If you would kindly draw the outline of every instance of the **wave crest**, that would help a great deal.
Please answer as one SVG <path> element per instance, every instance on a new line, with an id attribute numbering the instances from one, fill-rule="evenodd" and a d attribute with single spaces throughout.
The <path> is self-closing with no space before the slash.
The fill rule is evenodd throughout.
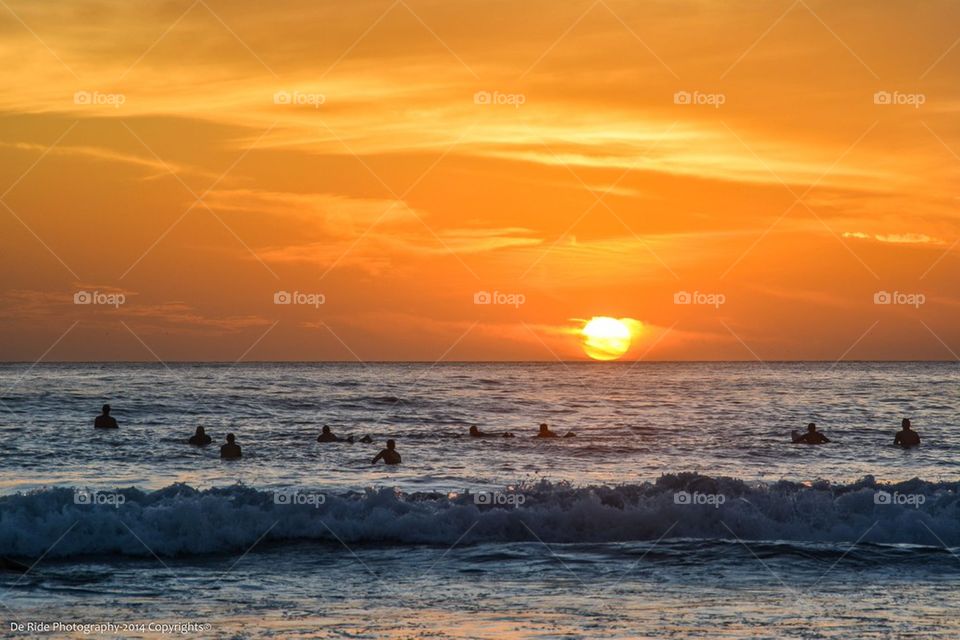
<path id="1" fill-rule="evenodd" d="M 262 538 L 266 542 L 313 540 L 338 544 L 441 545 L 542 540 L 553 543 L 643 541 L 669 538 L 846 543 L 857 541 L 885 544 L 960 545 L 960 483 L 929 482 L 918 479 L 891 485 L 878 485 L 871 476 L 849 485 L 805 484 L 783 481 L 764 485 L 695 474 L 663 475 L 657 482 L 609 487 L 580 487 L 546 481 L 492 493 L 399 493 L 387 488 L 342 494 L 261 490 L 241 485 L 201 490 L 180 483 L 152 492 L 131 488 L 96 495 L 62 487 L 0 497 L 0 555 L 35 558 L 48 551 L 51 557 L 109 554 L 170 556 L 237 552 L 245 550 Z"/>

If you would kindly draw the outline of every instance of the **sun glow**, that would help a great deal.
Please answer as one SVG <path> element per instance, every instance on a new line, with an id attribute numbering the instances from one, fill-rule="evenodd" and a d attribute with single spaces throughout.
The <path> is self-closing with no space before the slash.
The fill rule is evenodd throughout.
<path id="1" fill-rule="evenodd" d="M 632 333 L 630 326 L 621 320 L 610 317 L 592 317 L 581 330 L 582 345 L 585 353 L 592 359 L 608 361 L 619 359 L 628 351 L 631 345 Z"/>

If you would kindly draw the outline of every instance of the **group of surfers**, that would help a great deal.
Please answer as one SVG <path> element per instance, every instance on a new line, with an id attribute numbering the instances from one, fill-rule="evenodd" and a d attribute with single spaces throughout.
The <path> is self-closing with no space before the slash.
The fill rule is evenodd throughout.
<path id="1" fill-rule="evenodd" d="M 234 460 L 242 458 L 242 450 L 233 433 L 227 433 L 225 442 L 220 449 L 220 457 L 225 460 Z M 372 465 L 382 460 L 389 465 L 395 465 L 401 463 L 401 456 L 396 450 L 396 442 L 390 438 L 386 443 L 386 448 L 380 451 L 372 460 Z M 110 415 L 111 407 L 108 403 L 102 406 L 102 413 L 94 419 L 94 427 L 100 429 L 119 429 L 118 421 Z M 205 446 L 212 443 L 212 439 L 203 426 L 197 426 L 194 434 L 187 439 L 187 444 L 195 446 Z M 325 424 L 317 440 L 319 442 L 354 442 L 353 436 L 343 439 L 335 436 Z M 364 436 L 357 441 L 363 443 L 372 443 L 373 439 L 368 436 Z"/>
<path id="2" fill-rule="evenodd" d="M 369 444 L 374 442 L 368 434 L 356 440 L 352 435 L 345 438 L 337 437 L 327 425 L 323 425 L 320 435 L 316 438 L 318 443 L 326 443 L 343 442 L 352 444 L 356 442 Z M 390 438 L 386 442 L 386 447 L 373 458 L 371 463 L 375 464 L 381 460 L 388 465 L 401 464 L 401 456 L 396 450 L 396 441 Z M 227 433 L 225 442 L 220 449 L 220 458 L 227 460 L 233 460 L 242 458 L 242 450 L 233 433 Z M 118 421 L 111 415 L 111 408 L 110 404 L 104 404 L 100 415 L 95 418 L 94 423 L 95 428 L 102 429 L 119 429 Z M 197 426 L 194 434 L 187 439 L 187 444 L 195 446 L 206 446 L 212 444 L 212 439 L 203 426 Z M 508 431 L 501 434 L 483 433 L 477 426 L 471 426 L 468 433 L 470 437 L 482 438 L 489 437 L 498 437 L 511 438 L 515 436 Z M 547 423 L 539 424 L 539 432 L 532 437 L 539 438 L 557 438 L 561 437 L 550 429 Z M 563 438 L 575 437 L 576 434 L 571 431 L 564 434 Z"/>
<path id="3" fill-rule="evenodd" d="M 910 448 L 918 446 L 921 441 L 919 434 L 912 429 L 911 421 L 905 417 L 901 423 L 901 430 L 895 434 L 894 441 L 894 445 L 904 448 Z M 829 443 L 832 441 L 816 429 L 816 423 L 809 423 L 807 426 L 807 432 L 802 434 L 794 431 L 792 435 L 793 443 L 800 444 L 811 444 L 816 445 Z"/>
<path id="4" fill-rule="evenodd" d="M 901 424 L 901 430 L 895 434 L 894 444 L 904 448 L 910 448 L 920 445 L 920 437 L 911 427 L 910 419 L 904 418 Z M 830 439 L 817 430 L 815 423 L 808 423 L 806 433 L 793 432 L 792 439 L 794 443 L 816 445 L 830 443 Z M 345 438 L 337 437 L 328 426 L 324 425 L 317 439 L 319 443 L 343 442 L 348 443 L 373 443 L 373 439 L 366 435 L 356 441 L 352 435 Z M 225 442 L 220 449 L 220 458 L 227 460 L 233 460 L 242 458 L 242 451 L 233 433 L 227 433 Z M 400 464 L 401 456 L 396 450 L 395 440 L 387 439 L 386 446 L 372 460 L 372 465 L 382 460 L 388 465 Z M 104 429 L 115 429 L 119 426 L 115 418 L 110 415 L 111 409 L 110 404 L 104 404 L 100 415 L 95 418 L 94 427 Z M 204 426 L 198 426 L 195 433 L 187 440 L 188 444 L 195 446 L 205 446 L 212 443 L 212 438 L 206 433 Z M 572 430 L 561 436 L 550 429 L 548 423 L 539 424 L 539 431 L 532 438 L 569 438 L 577 436 Z M 471 426 L 468 432 L 469 436 L 475 438 L 488 438 L 492 437 L 513 438 L 514 434 L 510 432 L 496 434 L 483 432 L 476 426 Z"/>

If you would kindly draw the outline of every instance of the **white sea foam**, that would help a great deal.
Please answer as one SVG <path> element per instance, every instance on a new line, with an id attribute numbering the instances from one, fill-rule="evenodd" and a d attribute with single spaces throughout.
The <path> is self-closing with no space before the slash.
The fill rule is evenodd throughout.
<path id="1" fill-rule="evenodd" d="M 933 546 L 960 545 L 960 483 L 937 483 L 915 480 L 895 485 L 879 485 L 870 477 L 849 485 L 777 483 L 767 485 L 689 474 L 663 476 L 658 482 L 614 487 L 579 487 L 545 482 L 510 490 L 523 495 L 524 500 L 491 501 L 473 494 L 398 493 L 391 490 L 369 490 L 364 493 L 325 494 L 322 500 L 279 500 L 276 493 L 238 485 L 200 491 L 180 483 L 152 493 L 130 488 L 117 491 L 121 499 L 80 502 L 73 488 L 58 488 L 0 497 L 0 555 L 36 557 L 47 551 L 54 558 L 89 554 L 158 555 L 170 556 L 243 551 L 263 536 L 263 543 L 302 540 L 389 545 L 537 541 L 556 543 L 657 540 L 670 528 L 669 538 L 760 541 L 908 543 Z"/>

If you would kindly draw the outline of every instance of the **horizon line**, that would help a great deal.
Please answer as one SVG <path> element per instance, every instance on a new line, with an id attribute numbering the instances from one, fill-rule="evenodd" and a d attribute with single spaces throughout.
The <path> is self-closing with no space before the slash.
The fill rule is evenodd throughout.
<path id="1" fill-rule="evenodd" d="M 774 359 L 768 360 L 746 359 L 727 359 L 703 360 L 689 359 L 679 360 L 643 359 L 604 361 L 588 359 L 564 360 L 557 359 L 549 360 L 357 360 L 248 360 L 241 361 L 220 360 L 62 360 L 40 361 L 16 360 L 0 360 L 0 365 L 71 365 L 150 364 L 162 366 L 172 364 L 216 364 L 239 365 L 262 364 L 348 364 L 360 365 L 381 364 L 427 364 L 431 365 L 454 364 L 593 364 L 597 365 L 650 364 L 753 364 L 761 365 L 778 364 L 858 364 L 869 363 L 873 364 L 912 363 L 960 363 L 958 359 L 856 359 L 846 360 L 812 359 Z"/>

